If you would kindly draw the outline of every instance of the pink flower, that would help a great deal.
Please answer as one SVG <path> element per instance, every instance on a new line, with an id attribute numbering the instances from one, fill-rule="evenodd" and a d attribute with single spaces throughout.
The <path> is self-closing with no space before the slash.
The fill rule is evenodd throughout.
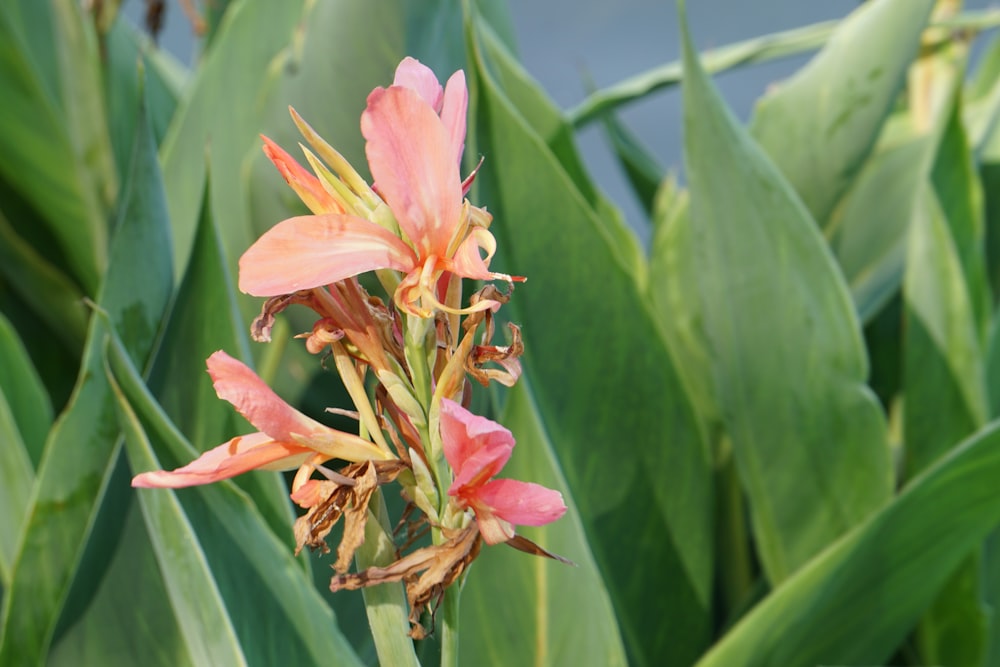
<path id="1" fill-rule="evenodd" d="M 140 474 L 133 479 L 132 486 L 147 488 L 177 488 L 216 482 L 255 469 L 280 470 L 298 467 L 310 459 L 337 458 L 349 461 L 392 458 L 372 443 L 357 436 L 332 429 L 306 416 L 283 401 L 247 365 L 218 350 L 207 361 L 208 369 L 219 397 L 232 403 L 260 432 L 234 438 L 228 442 L 204 453 L 192 463 L 172 471 L 153 471 Z"/>
<path id="2" fill-rule="evenodd" d="M 393 86 L 373 90 L 360 120 L 369 164 L 379 194 L 398 222 L 401 236 L 371 220 L 348 213 L 329 213 L 291 218 L 276 225 L 251 246 L 240 260 L 240 290 L 255 296 L 270 297 L 328 285 L 374 269 L 392 269 L 406 274 L 393 296 L 399 306 L 410 313 L 427 317 L 437 310 L 457 311 L 442 304 L 438 281 L 445 272 L 466 278 L 513 280 L 510 276 L 489 271 L 488 265 L 497 244 L 487 228 L 489 215 L 463 202 L 464 186 L 458 168 L 464 145 L 468 96 L 463 71 L 453 74 L 443 89 L 431 70 L 410 57 L 398 66 Z M 296 170 L 269 145 L 269 156 L 279 157 L 281 171 L 308 199 L 313 211 L 326 206 L 321 193 L 303 171 Z M 463 312 L 496 307 L 495 302 L 485 300 Z"/>
<path id="3" fill-rule="evenodd" d="M 475 513 L 480 532 L 487 543 L 496 544 L 510 540 L 515 534 L 514 525 L 540 526 L 556 520 L 565 513 L 566 507 L 560 493 L 537 484 L 507 479 L 492 479 L 502 468 L 510 458 L 515 442 L 511 432 L 491 420 L 473 414 L 452 400 L 442 399 L 440 410 L 440 424 L 444 454 L 456 476 L 447 493 L 457 499 L 461 507 L 470 507 Z"/>

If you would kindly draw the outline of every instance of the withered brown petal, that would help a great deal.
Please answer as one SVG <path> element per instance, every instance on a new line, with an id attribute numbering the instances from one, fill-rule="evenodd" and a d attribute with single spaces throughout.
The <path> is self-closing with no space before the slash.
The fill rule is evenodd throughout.
<path id="1" fill-rule="evenodd" d="M 364 462 L 355 479 L 357 484 L 351 489 L 350 500 L 350 505 L 344 509 L 344 533 L 340 544 L 337 550 L 337 560 L 333 567 L 339 573 L 345 573 L 349 568 L 355 552 L 364 543 L 364 534 L 368 511 L 368 506 L 372 495 L 378 485 L 378 475 L 374 466 L 369 462 Z"/>
<path id="2" fill-rule="evenodd" d="M 548 551 L 530 540 L 520 535 L 516 535 L 505 543 L 514 548 L 532 555 L 542 556 L 576 567 L 576 563 L 568 559 Z"/>
<path id="3" fill-rule="evenodd" d="M 342 589 L 355 590 L 377 584 L 399 581 L 406 581 L 408 601 L 411 607 L 410 621 L 412 625 L 411 636 L 418 639 L 426 636 L 426 631 L 420 624 L 420 616 L 429 603 L 440 598 L 446 588 L 458 578 L 479 553 L 482 541 L 478 530 L 474 523 L 442 544 L 421 548 L 385 567 L 372 567 L 357 573 L 338 574 L 331 579 L 331 591 L 335 592 Z M 418 578 L 417 573 L 425 570 Z"/>

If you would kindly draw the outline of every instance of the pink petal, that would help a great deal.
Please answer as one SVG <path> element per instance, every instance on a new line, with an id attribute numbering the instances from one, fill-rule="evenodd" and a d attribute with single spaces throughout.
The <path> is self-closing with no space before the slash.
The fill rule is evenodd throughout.
<path id="1" fill-rule="evenodd" d="M 439 82 L 432 70 L 412 57 L 406 57 L 399 65 L 396 70 L 393 85 L 405 87 L 413 90 L 433 108 L 436 113 L 441 111 L 443 90 Z"/>
<path id="2" fill-rule="evenodd" d="M 361 119 L 362 132 L 367 141 L 366 152 L 373 177 L 384 199 L 395 215 L 398 222 L 422 259 L 433 255 L 445 258 L 452 237 L 461 221 L 462 187 L 451 137 L 432 107 L 413 90 L 401 87 L 373 90 Z"/>
<path id="3" fill-rule="evenodd" d="M 468 102 L 468 92 L 464 72 L 459 70 L 450 77 L 446 85 L 440 116 L 450 140 L 451 150 L 456 163 L 460 165 L 466 134 L 466 122 Z M 463 192 L 465 191 L 463 182 Z"/>
<path id="4" fill-rule="evenodd" d="M 179 488 L 210 483 L 230 478 L 254 469 L 287 469 L 297 467 L 315 453 L 311 450 L 291 443 L 276 441 L 264 433 L 255 433 L 245 436 L 240 436 L 203 454 L 195 461 L 173 471 L 154 471 L 142 473 L 133 478 L 132 486 L 140 488 Z"/>
<path id="5" fill-rule="evenodd" d="M 263 149 L 266 156 L 272 161 L 286 181 L 293 189 L 304 203 L 315 213 L 344 213 L 344 207 L 324 189 L 318 178 L 303 167 L 290 155 L 266 136 L 260 135 L 265 144 Z"/>
<path id="6" fill-rule="evenodd" d="M 283 400 L 258 376 L 246 365 L 222 351 L 216 351 L 207 360 L 208 371 L 212 378 L 215 389 L 219 397 L 231 403 L 251 424 L 275 441 L 295 442 L 293 434 L 304 437 L 331 429 L 301 413 Z"/>
<path id="7" fill-rule="evenodd" d="M 453 400 L 443 398 L 440 405 L 440 426 L 444 455 L 457 476 L 451 488 L 457 490 L 460 486 L 470 484 L 476 477 L 483 481 L 500 470 L 510 457 L 515 441 L 510 431 L 493 421 L 472 413 Z M 485 477 L 481 477 L 483 472 L 487 473 Z"/>
<path id="8" fill-rule="evenodd" d="M 497 479 L 488 483 L 476 490 L 474 508 L 480 504 L 489 507 L 496 516 L 515 525 L 539 526 L 547 524 L 563 516 L 567 509 L 563 500 L 561 493 L 537 484 L 508 479 Z"/>
<path id="9" fill-rule="evenodd" d="M 252 245 L 240 259 L 239 286 L 242 292 L 261 297 L 278 296 L 333 283 L 370 270 L 385 268 L 408 272 L 415 266 L 415 258 L 411 249 L 397 237 L 379 225 L 351 215 L 330 214 L 290 218 L 273 227 Z"/>

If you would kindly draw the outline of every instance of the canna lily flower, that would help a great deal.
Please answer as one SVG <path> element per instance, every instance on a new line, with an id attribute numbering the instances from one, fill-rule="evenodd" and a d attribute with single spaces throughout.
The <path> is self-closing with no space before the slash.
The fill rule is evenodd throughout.
<path id="1" fill-rule="evenodd" d="M 480 532 L 487 544 L 496 544 L 508 541 L 515 537 L 514 525 L 540 526 L 556 520 L 565 513 L 566 507 L 560 493 L 537 484 L 508 479 L 491 479 L 509 461 L 515 442 L 511 432 L 491 420 L 473 414 L 454 401 L 442 398 L 440 410 L 441 433 L 444 455 L 454 471 L 455 478 L 448 491 L 449 495 L 457 499 L 460 507 L 468 507 L 474 511 Z"/>
<path id="2" fill-rule="evenodd" d="M 393 457 L 364 438 L 330 428 L 306 416 L 283 401 L 248 366 L 218 350 L 207 361 L 208 369 L 219 397 L 229 402 L 261 432 L 239 436 L 203 454 L 192 463 L 172 471 L 153 471 L 140 474 L 133 479 L 132 486 L 146 488 L 178 488 L 215 482 L 255 469 L 282 470 L 298 467 L 309 461 L 338 458 L 349 461 L 384 460 Z"/>
<path id="3" fill-rule="evenodd" d="M 240 258 L 239 289 L 254 296 L 273 297 L 328 285 L 371 270 L 391 269 L 405 274 L 393 297 L 401 310 L 426 318 L 436 310 L 465 313 L 499 306 L 486 300 L 462 310 L 441 303 L 441 277 L 446 273 L 469 279 L 513 281 L 512 276 L 491 272 L 487 266 L 496 249 L 495 239 L 486 228 L 490 215 L 462 200 L 467 186 L 459 175 L 459 163 L 464 147 L 468 95 L 463 71 L 453 74 L 443 89 L 431 70 L 410 57 L 400 63 L 392 86 L 373 90 L 362 115 L 361 129 L 366 141 L 366 153 L 377 191 L 399 224 L 400 235 L 370 219 L 342 211 L 286 219 L 267 232 Z M 296 190 L 308 198 L 313 211 L 327 207 L 316 181 L 303 169 L 294 169 L 269 143 L 268 152 Z"/>

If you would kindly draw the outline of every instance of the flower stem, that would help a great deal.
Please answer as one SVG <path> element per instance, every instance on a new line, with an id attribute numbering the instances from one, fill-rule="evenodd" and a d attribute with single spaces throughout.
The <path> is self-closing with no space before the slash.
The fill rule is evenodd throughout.
<path id="1" fill-rule="evenodd" d="M 459 603 L 461 591 L 461 582 L 457 582 L 446 589 L 441 604 L 440 617 L 442 622 L 440 630 L 441 644 L 441 667 L 459 667 L 459 644 L 458 640 L 459 620 Z"/>

